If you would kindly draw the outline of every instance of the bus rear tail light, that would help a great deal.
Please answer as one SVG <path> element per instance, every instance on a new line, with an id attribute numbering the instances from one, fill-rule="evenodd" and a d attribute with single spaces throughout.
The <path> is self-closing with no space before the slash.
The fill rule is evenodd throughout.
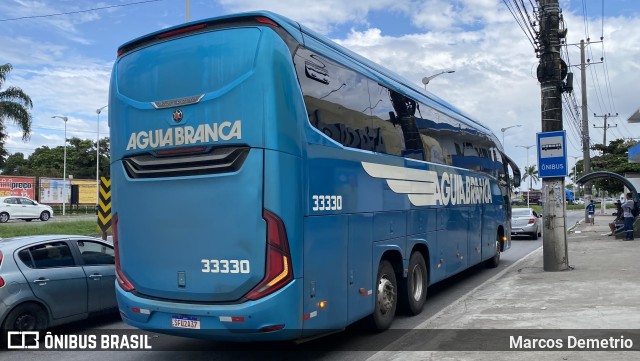
<path id="1" fill-rule="evenodd" d="M 124 291 L 129 292 L 134 290 L 134 286 L 130 282 L 123 273 L 121 269 L 119 250 L 118 229 L 118 215 L 116 214 L 113 218 L 112 231 L 113 229 L 113 241 L 115 257 L 115 261 L 116 279 L 119 285 Z"/>
<path id="2" fill-rule="evenodd" d="M 5 283 L 4 279 L 0 276 L 0 288 L 4 286 L 5 284 Z M 0 252 L 0 266 L 2 265 L 3 255 L 1 251 Z"/>
<path id="3" fill-rule="evenodd" d="M 283 221 L 276 215 L 266 210 L 263 210 L 263 217 L 267 223 L 267 245 L 265 275 L 262 281 L 244 297 L 250 300 L 256 300 L 266 296 L 280 289 L 293 280 L 293 274 L 290 251 L 285 227 Z"/>

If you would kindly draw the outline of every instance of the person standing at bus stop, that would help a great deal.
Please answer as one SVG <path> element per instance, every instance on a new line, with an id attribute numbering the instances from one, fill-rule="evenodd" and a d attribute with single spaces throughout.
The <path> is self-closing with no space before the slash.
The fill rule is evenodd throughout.
<path id="1" fill-rule="evenodd" d="M 595 205 L 593 200 L 591 200 L 589 204 L 587 206 L 588 216 L 588 220 L 589 224 L 594 225 L 595 209 Z"/>
<path id="2" fill-rule="evenodd" d="M 624 220 L 625 240 L 628 241 L 634 240 L 634 231 L 633 227 L 634 217 L 632 211 L 635 206 L 634 202 L 632 198 L 632 194 L 630 191 L 626 196 L 626 201 L 622 204 L 622 208 L 624 213 Z"/>

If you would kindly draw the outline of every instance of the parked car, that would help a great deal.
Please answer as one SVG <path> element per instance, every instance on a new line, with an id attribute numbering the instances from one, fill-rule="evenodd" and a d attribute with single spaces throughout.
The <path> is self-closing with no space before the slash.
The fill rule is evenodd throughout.
<path id="1" fill-rule="evenodd" d="M 539 236 L 541 236 L 542 227 L 541 220 L 541 215 L 539 215 L 531 208 L 515 208 L 512 210 L 511 223 L 511 235 L 527 235 L 537 240 Z"/>
<path id="2" fill-rule="evenodd" d="M 578 199 L 574 201 L 574 204 L 580 205 L 584 205 L 585 203 L 583 199 Z"/>
<path id="3" fill-rule="evenodd" d="M 0 239 L 0 325 L 2 330 L 7 331 L 13 330 L 18 331 L 38 330 L 86 318 L 90 315 L 110 310 L 116 311 L 114 249 L 111 243 L 97 238 L 82 236 L 50 235 L 33 236 Z"/>
<path id="4" fill-rule="evenodd" d="M 39 204 L 38 202 L 25 197 L 11 196 L 7 196 L 3 197 L 0 197 L 0 223 L 4 223 L 11 219 L 22 219 L 28 222 L 34 219 L 39 219 L 42 221 L 48 221 L 54 214 L 52 209 L 49 205 Z"/>

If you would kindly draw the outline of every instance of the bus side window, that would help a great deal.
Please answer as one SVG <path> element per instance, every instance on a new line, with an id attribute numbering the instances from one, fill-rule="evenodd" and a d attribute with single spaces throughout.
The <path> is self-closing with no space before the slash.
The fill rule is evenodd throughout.
<path id="1" fill-rule="evenodd" d="M 371 127 L 369 94 L 367 88 L 368 79 L 360 74 L 311 52 L 303 48 L 299 48 L 294 59 L 296 70 L 303 94 L 311 125 L 333 140 L 347 147 L 373 151 L 376 147 L 378 132 Z M 312 73 L 308 69 L 313 69 Z"/>
<path id="2" fill-rule="evenodd" d="M 383 153 L 400 156 L 404 155 L 406 148 L 404 134 L 400 121 L 390 97 L 390 90 L 374 81 L 369 81 L 369 91 L 371 98 L 371 102 L 376 105 L 371 108 L 372 127 L 378 130 L 380 137 L 376 151 Z"/>

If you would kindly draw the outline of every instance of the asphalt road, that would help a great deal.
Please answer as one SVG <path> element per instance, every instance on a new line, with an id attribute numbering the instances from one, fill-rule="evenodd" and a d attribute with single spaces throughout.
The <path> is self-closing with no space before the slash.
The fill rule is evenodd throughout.
<path id="1" fill-rule="evenodd" d="M 365 360 L 390 343 L 436 314 L 445 307 L 483 283 L 510 265 L 542 246 L 542 238 L 535 240 L 524 238 L 514 238 L 511 249 L 502 254 L 500 266 L 494 269 L 488 269 L 480 265 L 472 268 L 449 279 L 429 287 L 427 301 L 423 312 L 416 316 L 397 315 L 391 330 L 379 333 L 372 333 L 361 328 L 361 324 L 352 325 L 344 331 L 299 344 L 287 343 L 251 344 L 214 342 L 148 333 L 151 337 L 150 345 L 179 351 L 45 351 L 13 351 L 0 353 L 0 359 L 18 361 L 25 360 L 56 360 L 64 357 L 66 361 L 73 360 L 182 360 L 281 360 L 285 359 L 326 360 L 349 360 L 358 361 Z M 131 328 L 121 322 L 118 315 L 109 315 L 56 328 L 51 331 L 55 334 L 77 334 L 98 329 L 102 331 L 126 329 Z M 583 218 L 583 211 L 568 211 L 566 223 L 569 227 Z"/>

